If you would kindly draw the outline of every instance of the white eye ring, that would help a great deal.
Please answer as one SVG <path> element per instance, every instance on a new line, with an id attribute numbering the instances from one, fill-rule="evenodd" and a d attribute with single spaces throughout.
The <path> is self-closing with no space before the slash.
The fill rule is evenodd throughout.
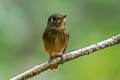
<path id="1" fill-rule="evenodd" d="M 53 22 L 53 18 L 51 18 L 51 22 Z"/>
<path id="2" fill-rule="evenodd" d="M 51 22 L 53 22 L 57 19 L 56 18 L 54 15 L 51 19 Z"/>

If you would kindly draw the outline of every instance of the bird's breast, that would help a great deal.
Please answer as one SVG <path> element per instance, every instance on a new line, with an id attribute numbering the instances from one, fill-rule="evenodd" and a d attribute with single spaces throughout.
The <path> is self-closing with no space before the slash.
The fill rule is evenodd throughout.
<path id="1" fill-rule="evenodd" d="M 46 49 L 48 53 L 55 55 L 57 54 L 61 54 L 62 51 L 63 53 L 63 49 L 64 50 L 66 46 L 68 41 L 67 42 L 67 37 L 65 32 L 63 31 L 59 32 L 55 31 L 57 32 L 50 32 L 45 35 L 47 35 L 46 38 L 43 39 L 45 48 Z"/>

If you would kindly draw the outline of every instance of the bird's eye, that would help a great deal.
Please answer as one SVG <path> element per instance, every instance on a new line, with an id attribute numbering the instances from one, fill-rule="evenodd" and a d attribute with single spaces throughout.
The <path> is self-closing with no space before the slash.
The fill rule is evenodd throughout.
<path id="1" fill-rule="evenodd" d="M 51 19 L 52 22 L 56 20 L 56 17 L 54 15 Z"/>

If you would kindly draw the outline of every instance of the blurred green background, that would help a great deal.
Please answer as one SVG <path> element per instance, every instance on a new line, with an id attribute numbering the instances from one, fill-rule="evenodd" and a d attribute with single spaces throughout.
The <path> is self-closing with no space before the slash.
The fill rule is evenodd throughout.
<path id="1" fill-rule="evenodd" d="M 47 20 L 50 15 L 54 13 L 60 13 L 67 14 L 67 24 L 66 22 L 67 29 L 70 35 L 70 38 L 68 47 L 65 53 L 79 49 L 103 40 L 113 36 L 120 33 L 120 0 L 0 0 L 0 80 L 7 80 L 31 68 L 36 65 L 40 64 L 46 61 L 48 61 L 49 57 L 43 46 L 42 39 L 42 35 L 45 28 L 47 24 Z M 45 72 L 30 79 L 31 80 L 120 80 L 120 59 L 119 61 L 120 53 L 120 45 L 118 45 L 113 47 L 102 50 L 88 56 L 81 57 L 69 62 L 64 64 L 59 67 L 59 69 L 52 71 L 49 70 Z"/>

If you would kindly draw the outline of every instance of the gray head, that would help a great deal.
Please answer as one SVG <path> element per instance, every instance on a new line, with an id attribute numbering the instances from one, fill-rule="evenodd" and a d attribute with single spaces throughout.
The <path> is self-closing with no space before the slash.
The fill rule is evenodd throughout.
<path id="1" fill-rule="evenodd" d="M 68 15 L 63 15 L 59 13 L 54 13 L 56 14 L 52 14 L 48 19 L 48 23 L 47 25 L 48 27 L 52 27 L 59 28 L 60 26 L 64 26 L 66 22 L 66 16 Z"/>

